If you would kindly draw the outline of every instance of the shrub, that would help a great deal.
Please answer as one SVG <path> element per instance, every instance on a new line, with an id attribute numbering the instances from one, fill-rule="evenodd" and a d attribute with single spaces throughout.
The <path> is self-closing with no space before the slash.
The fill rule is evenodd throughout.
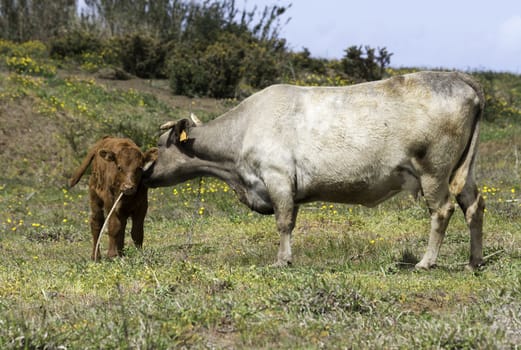
<path id="1" fill-rule="evenodd" d="M 249 44 L 243 65 L 244 76 L 246 83 L 254 88 L 259 89 L 266 87 L 276 82 L 280 76 L 281 71 L 280 60 L 280 54 L 275 50 L 265 43 L 255 40 Z"/>
<path id="2" fill-rule="evenodd" d="M 214 97 L 221 98 L 234 96 L 237 87 L 241 78 L 241 67 L 244 56 L 245 49 L 235 35 L 227 34 L 221 37 L 218 41 L 208 47 L 205 51 L 202 58 L 202 65 L 209 77 L 208 82 L 208 88 L 207 95 Z"/>
<path id="3" fill-rule="evenodd" d="M 28 41 L 23 43 L 17 44 L 13 42 L 5 40 L 0 40 L 0 55 L 22 57 L 31 56 L 29 57 L 48 58 L 48 52 L 47 48 L 43 42 L 37 41 Z"/>
<path id="4" fill-rule="evenodd" d="M 51 39 L 50 44 L 50 51 L 51 57 L 58 58 L 73 58 L 77 59 L 81 58 L 82 54 L 101 52 L 103 46 L 103 42 L 98 36 L 91 32 L 78 29 L 72 29 L 55 38 Z"/>
<path id="5" fill-rule="evenodd" d="M 119 41 L 119 54 L 122 67 L 127 72 L 142 78 L 166 78 L 165 59 L 166 53 L 164 47 L 155 39 L 149 36 L 138 34 L 134 34 L 123 37 Z"/>
<path id="6" fill-rule="evenodd" d="M 498 120 L 504 119 L 508 119 L 521 117 L 521 109 L 516 108 L 513 104 L 507 102 L 504 98 L 493 95 L 486 94 L 486 101 L 484 115 L 485 119 L 491 122 Z"/>
<path id="7" fill-rule="evenodd" d="M 6 64 L 8 69 L 15 72 L 19 74 L 25 74 L 41 76 L 50 77 L 54 76 L 56 73 L 56 68 L 52 65 L 40 63 L 28 56 L 21 57 L 14 56 L 6 58 Z"/>
<path id="8" fill-rule="evenodd" d="M 191 53 L 191 47 L 184 45 L 179 45 L 171 52 L 171 56 L 169 60 L 170 84 L 172 90 L 174 94 L 191 96 L 198 95 L 203 95 L 207 93 L 207 82 L 209 78 L 208 74 L 202 66 L 201 63 L 201 58 Z"/>
<path id="9" fill-rule="evenodd" d="M 172 52 L 170 59 L 170 82 L 172 90 L 176 94 L 185 94 L 190 96 L 197 95 L 205 95 L 218 98 L 233 97 L 242 76 L 241 67 L 245 54 L 245 50 L 241 41 L 234 35 L 230 34 L 226 34 L 213 44 L 208 46 L 204 51 L 196 51 L 193 46 L 183 45 L 177 46 Z"/>
<path id="10" fill-rule="evenodd" d="M 324 59 L 319 59 L 311 57 L 311 53 L 307 48 L 303 48 L 302 52 L 290 53 L 290 60 L 292 67 L 295 71 L 303 71 L 316 74 L 323 75 L 327 73 L 327 69 L 326 65 L 327 61 Z"/>
<path id="11" fill-rule="evenodd" d="M 390 63 L 390 59 L 393 54 L 388 52 L 386 48 L 378 48 L 378 52 L 375 54 L 375 49 L 368 46 L 363 47 L 361 46 L 351 46 L 345 50 L 345 55 L 341 61 L 343 72 L 354 79 L 362 81 L 370 81 L 382 79 L 385 69 Z"/>

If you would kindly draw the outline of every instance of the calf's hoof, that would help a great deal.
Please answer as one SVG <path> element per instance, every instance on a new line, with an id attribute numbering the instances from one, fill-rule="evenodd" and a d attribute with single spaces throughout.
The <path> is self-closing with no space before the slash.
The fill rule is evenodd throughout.
<path id="1" fill-rule="evenodd" d="M 99 251 L 96 255 L 94 252 L 91 256 L 91 260 L 94 262 L 100 262 L 101 260 L 101 255 Z"/>

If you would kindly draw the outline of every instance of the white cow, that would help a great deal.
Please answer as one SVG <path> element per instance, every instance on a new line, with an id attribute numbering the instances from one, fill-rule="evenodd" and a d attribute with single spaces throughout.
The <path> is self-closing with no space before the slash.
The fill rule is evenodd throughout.
<path id="1" fill-rule="evenodd" d="M 299 204 L 312 201 L 326 201 L 374 206 L 403 190 L 409 190 L 424 195 L 431 214 L 431 230 L 427 250 L 417 268 L 429 268 L 434 265 L 450 218 L 454 210 L 450 196 L 455 195 L 469 225 L 471 242 L 469 267 L 473 269 L 482 264 L 482 224 L 484 203 L 473 178 L 473 164 L 476 156 L 480 121 L 484 106 L 484 95 L 480 86 L 469 75 L 453 72 L 419 72 L 385 80 L 344 87 L 301 87 L 286 85 L 274 85 L 253 95 L 225 114 L 203 126 L 186 119 L 164 125 L 169 130 L 160 137 L 158 160 L 144 173 L 145 182 L 149 187 L 168 186 L 199 176 L 214 176 L 227 182 L 237 193 L 241 201 L 259 213 L 274 214 L 281 239 L 276 265 L 287 265 L 292 261 L 290 239 L 295 223 Z"/>

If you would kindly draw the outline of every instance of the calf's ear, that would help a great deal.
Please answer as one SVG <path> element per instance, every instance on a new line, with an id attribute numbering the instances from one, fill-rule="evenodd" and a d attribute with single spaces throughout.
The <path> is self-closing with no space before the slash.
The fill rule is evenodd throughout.
<path id="1" fill-rule="evenodd" d="M 114 161 L 116 160 L 116 156 L 115 153 L 109 150 L 103 149 L 102 149 L 98 151 L 99 156 L 107 161 Z"/>

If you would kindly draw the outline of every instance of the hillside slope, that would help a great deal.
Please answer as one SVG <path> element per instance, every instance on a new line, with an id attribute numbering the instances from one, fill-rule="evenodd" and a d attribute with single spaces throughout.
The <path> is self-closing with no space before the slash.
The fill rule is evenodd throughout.
<path id="1" fill-rule="evenodd" d="M 167 120 L 182 118 L 188 116 L 191 109 L 203 120 L 212 118 L 226 110 L 225 102 L 207 98 L 190 98 L 182 96 L 173 96 L 163 82 L 138 79 L 119 81 L 98 78 L 94 75 L 76 74 L 61 72 L 54 78 L 35 77 L 0 71 L 0 161 L 6 165 L 0 177 L 0 183 L 21 182 L 29 185 L 44 184 L 64 184 L 67 177 L 86 152 L 87 148 L 98 139 L 108 134 L 133 138 L 141 147 L 146 148 L 154 145 L 159 125 Z"/>

